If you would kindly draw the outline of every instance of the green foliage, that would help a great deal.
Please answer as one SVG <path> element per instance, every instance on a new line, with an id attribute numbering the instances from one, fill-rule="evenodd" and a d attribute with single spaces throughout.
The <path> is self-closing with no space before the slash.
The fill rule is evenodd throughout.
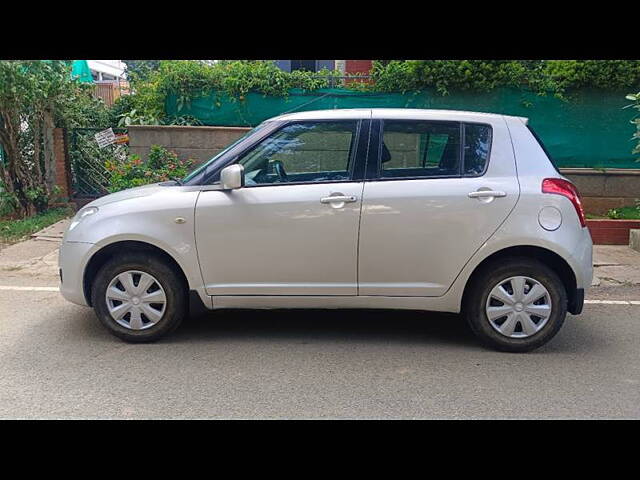
<path id="1" fill-rule="evenodd" d="M 10 219 L 0 220 L 0 242 L 6 243 L 10 243 L 18 241 L 46 227 L 72 215 L 72 210 L 68 208 L 52 208 L 33 216 L 21 219 Z"/>
<path id="2" fill-rule="evenodd" d="M 125 113 L 129 112 L 135 109 L 135 95 L 122 95 L 117 99 L 109 110 L 109 126 L 114 126 L 118 125 L 119 121 Z"/>
<path id="3" fill-rule="evenodd" d="M 385 64 L 374 62 L 372 73 L 374 83 L 371 89 L 381 91 L 415 91 L 427 88 L 435 88 L 441 95 L 446 95 L 451 91 L 488 91 L 500 86 L 514 86 L 525 83 L 528 68 L 527 62 L 517 61 L 500 61 L 464 60 L 456 61 L 440 60 L 424 61 L 416 60 L 414 61 L 392 61 Z"/>
<path id="4" fill-rule="evenodd" d="M 129 81 L 133 83 L 146 80 L 152 72 L 158 69 L 160 61 L 158 60 L 123 60 L 126 66 L 126 70 Z"/>
<path id="5" fill-rule="evenodd" d="M 124 112 L 117 117 L 117 126 L 122 127 L 126 127 L 130 125 L 155 125 L 161 122 L 156 118 L 151 115 L 145 115 L 141 112 L 136 109 L 132 109 L 131 111 Z"/>
<path id="6" fill-rule="evenodd" d="M 640 204 L 635 206 L 631 206 L 623 207 L 615 209 L 611 209 L 607 212 L 606 216 L 611 219 L 623 219 L 625 220 L 640 219 Z"/>
<path id="7" fill-rule="evenodd" d="M 199 119 L 191 115 L 183 115 L 181 116 L 175 116 L 167 117 L 163 120 L 163 124 L 170 125 L 193 126 L 198 126 L 203 124 Z"/>
<path id="8" fill-rule="evenodd" d="M 0 218 L 7 216 L 13 216 L 20 206 L 19 200 L 16 194 L 9 191 L 4 186 L 2 181 L 0 181 Z"/>
<path id="9" fill-rule="evenodd" d="M 530 89 L 540 94 L 551 93 L 561 97 L 578 89 L 588 88 L 610 90 L 616 90 L 637 86 L 640 82 L 640 61 L 634 60 L 548 60 L 530 61 L 508 60 L 425 60 L 375 62 L 372 69 L 373 84 L 370 89 L 375 91 L 396 92 L 417 91 L 433 87 L 440 95 L 446 95 L 453 91 L 467 91 L 486 92 L 501 87 L 517 87 Z"/>
<path id="10" fill-rule="evenodd" d="M 92 92 L 93 88 L 91 84 L 74 82 L 73 89 L 62 97 L 57 109 L 55 121 L 57 127 L 72 128 L 107 128 L 111 125 L 111 109 L 100 99 L 93 96 Z"/>
<path id="11" fill-rule="evenodd" d="M 90 85 L 80 83 L 71 78 L 71 62 L 63 60 L 18 60 L 14 61 L 0 61 L 0 142 L 6 154 L 5 160 L 0 166 L 0 176 L 3 186 L 3 208 L 8 209 L 11 204 L 23 215 L 43 211 L 52 200 L 53 182 L 53 128 L 60 127 L 106 126 L 108 122 L 108 111 L 103 102 L 94 98 Z"/>
<path id="12" fill-rule="evenodd" d="M 636 125 L 636 131 L 632 137 L 632 140 L 637 141 L 632 153 L 636 154 L 640 154 L 640 114 L 631 121 Z M 624 108 L 630 107 L 636 109 L 640 113 L 640 91 L 636 94 L 630 94 L 626 96 L 626 99 L 631 100 L 633 103 Z M 639 159 L 636 161 L 640 161 L 640 157 Z"/>
<path id="13" fill-rule="evenodd" d="M 144 163 L 138 155 L 132 155 L 124 160 L 110 160 L 105 163 L 105 168 L 111 173 L 108 190 L 112 192 L 147 184 L 165 181 L 175 178 L 183 178 L 193 164 L 192 160 L 184 160 L 178 159 L 177 155 L 158 145 L 153 145 L 150 150 L 148 160 Z"/>
<path id="14" fill-rule="evenodd" d="M 178 101 L 178 111 L 189 106 L 192 99 L 214 91 L 222 95 L 226 94 L 236 101 L 244 101 L 247 93 L 251 91 L 273 96 L 287 96 L 290 89 L 295 88 L 311 90 L 327 87 L 335 82 L 340 73 L 324 69 L 317 73 L 301 71 L 287 72 L 280 69 L 272 61 L 222 61 L 212 64 L 197 61 L 177 60 L 160 61 L 158 70 L 150 72 L 146 80 L 136 83 L 130 111 L 135 109 L 137 115 L 146 119 L 152 119 L 159 123 L 170 123 L 173 119 L 166 118 L 164 108 L 167 95 L 176 94 Z M 221 97 L 214 101 L 219 104 Z"/>
<path id="15" fill-rule="evenodd" d="M 271 61 L 221 61 L 211 64 L 199 61 L 167 60 L 149 64 L 143 75 L 133 74 L 132 78 L 134 94 L 127 101 L 127 107 L 117 112 L 122 125 L 142 123 L 172 124 L 178 119 L 165 117 L 165 100 L 170 93 L 176 95 L 178 111 L 188 107 L 193 99 L 216 91 L 218 95 L 213 104 L 219 107 L 223 96 L 229 96 L 234 101 L 243 102 L 248 92 L 258 92 L 264 95 L 286 97 L 291 88 L 311 90 L 333 86 L 376 92 L 407 92 L 433 89 L 443 96 L 455 91 L 487 92 L 500 87 L 513 87 L 529 89 L 539 94 L 551 94 L 570 100 L 572 91 L 587 88 L 614 90 L 640 85 L 640 61 L 628 60 L 412 60 L 373 61 L 372 82 L 351 82 L 346 86 L 339 78 L 340 72 L 324 70 L 316 73 L 302 71 L 284 72 Z M 135 65 L 133 69 L 143 69 L 142 65 Z"/>
<path id="16" fill-rule="evenodd" d="M 568 91 L 585 88 L 590 89 L 615 90 L 624 89 L 638 86 L 640 79 L 640 61 L 634 60 L 549 60 L 543 62 L 542 72 L 559 91 Z"/>

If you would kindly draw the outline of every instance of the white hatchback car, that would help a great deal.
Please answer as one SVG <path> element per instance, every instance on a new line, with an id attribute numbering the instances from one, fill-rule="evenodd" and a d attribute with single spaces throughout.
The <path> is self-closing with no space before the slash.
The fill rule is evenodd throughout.
<path id="1" fill-rule="evenodd" d="M 177 327 L 184 316 L 195 309 L 252 308 L 366 308 L 407 309 L 463 313 L 475 333 L 487 345 L 505 351 L 527 351 L 543 345 L 559 331 L 567 312 L 580 314 L 592 276 L 592 243 L 576 188 L 559 173 L 524 118 L 479 113 L 408 109 L 353 109 L 286 114 L 264 122 L 183 179 L 136 188 L 99 198 L 80 210 L 66 232 L 60 252 L 61 292 L 68 301 L 93 307 L 100 321 L 116 336 L 134 342 L 155 340 Z"/>

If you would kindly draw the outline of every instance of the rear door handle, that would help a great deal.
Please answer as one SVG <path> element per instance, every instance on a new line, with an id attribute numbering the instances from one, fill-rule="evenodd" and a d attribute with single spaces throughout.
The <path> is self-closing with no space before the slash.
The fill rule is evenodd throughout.
<path id="1" fill-rule="evenodd" d="M 484 191 L 478 191 L 470 192 L 468 195 L 469 198 L 478 198 L 501 197 L 506 197 L 506 192 L 502 191 L 501 191 L 482 190 Z"/>
<path id="2" fill-rule="evenodd" d="M 320 203 L 324 204 L 335 203 L 352 203 L 357 201 L 357 197 L 353 196 L 335 195 L 337 196 L 332 196 L 324 197 L 320 199 Z"/>

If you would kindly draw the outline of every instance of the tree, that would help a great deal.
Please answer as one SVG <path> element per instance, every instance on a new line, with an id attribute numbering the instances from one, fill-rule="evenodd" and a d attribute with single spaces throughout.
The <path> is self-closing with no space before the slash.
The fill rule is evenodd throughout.
<path id="1" fill-rule="evenodd" d="M 0 179 L 5 197 L 10 196 L 21 215 L 31 214 L 45 210 L 55 189 L 55 165 L 53 151 L 53 129 L 57 126 L 66 126 L 67 122 L 78 123 L 78 117 L 85 114 L 78 112 L 78 105 L 91 105 L 89 86 L 80 84 L 71 78 L 71 64 L 67 61 L 0 61 L 0 142 L 5 152 L 5 162 L 0 165 Z"/>
<path id="2" fill-rule="evenodd" d="M 123 60 L 127 68 L 127 74 L 130 81 L 143 81 L 147 80 L 151 72 L 158 70 L 160 64 L 160 60 Z"/>

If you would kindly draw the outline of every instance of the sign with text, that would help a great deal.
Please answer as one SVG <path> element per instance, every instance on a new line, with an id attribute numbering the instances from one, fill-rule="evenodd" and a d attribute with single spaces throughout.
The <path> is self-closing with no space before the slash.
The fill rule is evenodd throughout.
<path id="1" fill-rule="evenodd" d="M 128 134 L 124 133 L 122 134 L 116 134 L 115 137 L 115 143 L 118 144 L 126 144 L 129 142 L 129 138 Z"/>
<path id="2" fill-rule="evenodd" d="M 111 128 L 104 130 L 99 132 L 95 134 L 95 138 L 98 144 L 99 148 L 103 148 L 116 142 L 115 134 Z"/>

